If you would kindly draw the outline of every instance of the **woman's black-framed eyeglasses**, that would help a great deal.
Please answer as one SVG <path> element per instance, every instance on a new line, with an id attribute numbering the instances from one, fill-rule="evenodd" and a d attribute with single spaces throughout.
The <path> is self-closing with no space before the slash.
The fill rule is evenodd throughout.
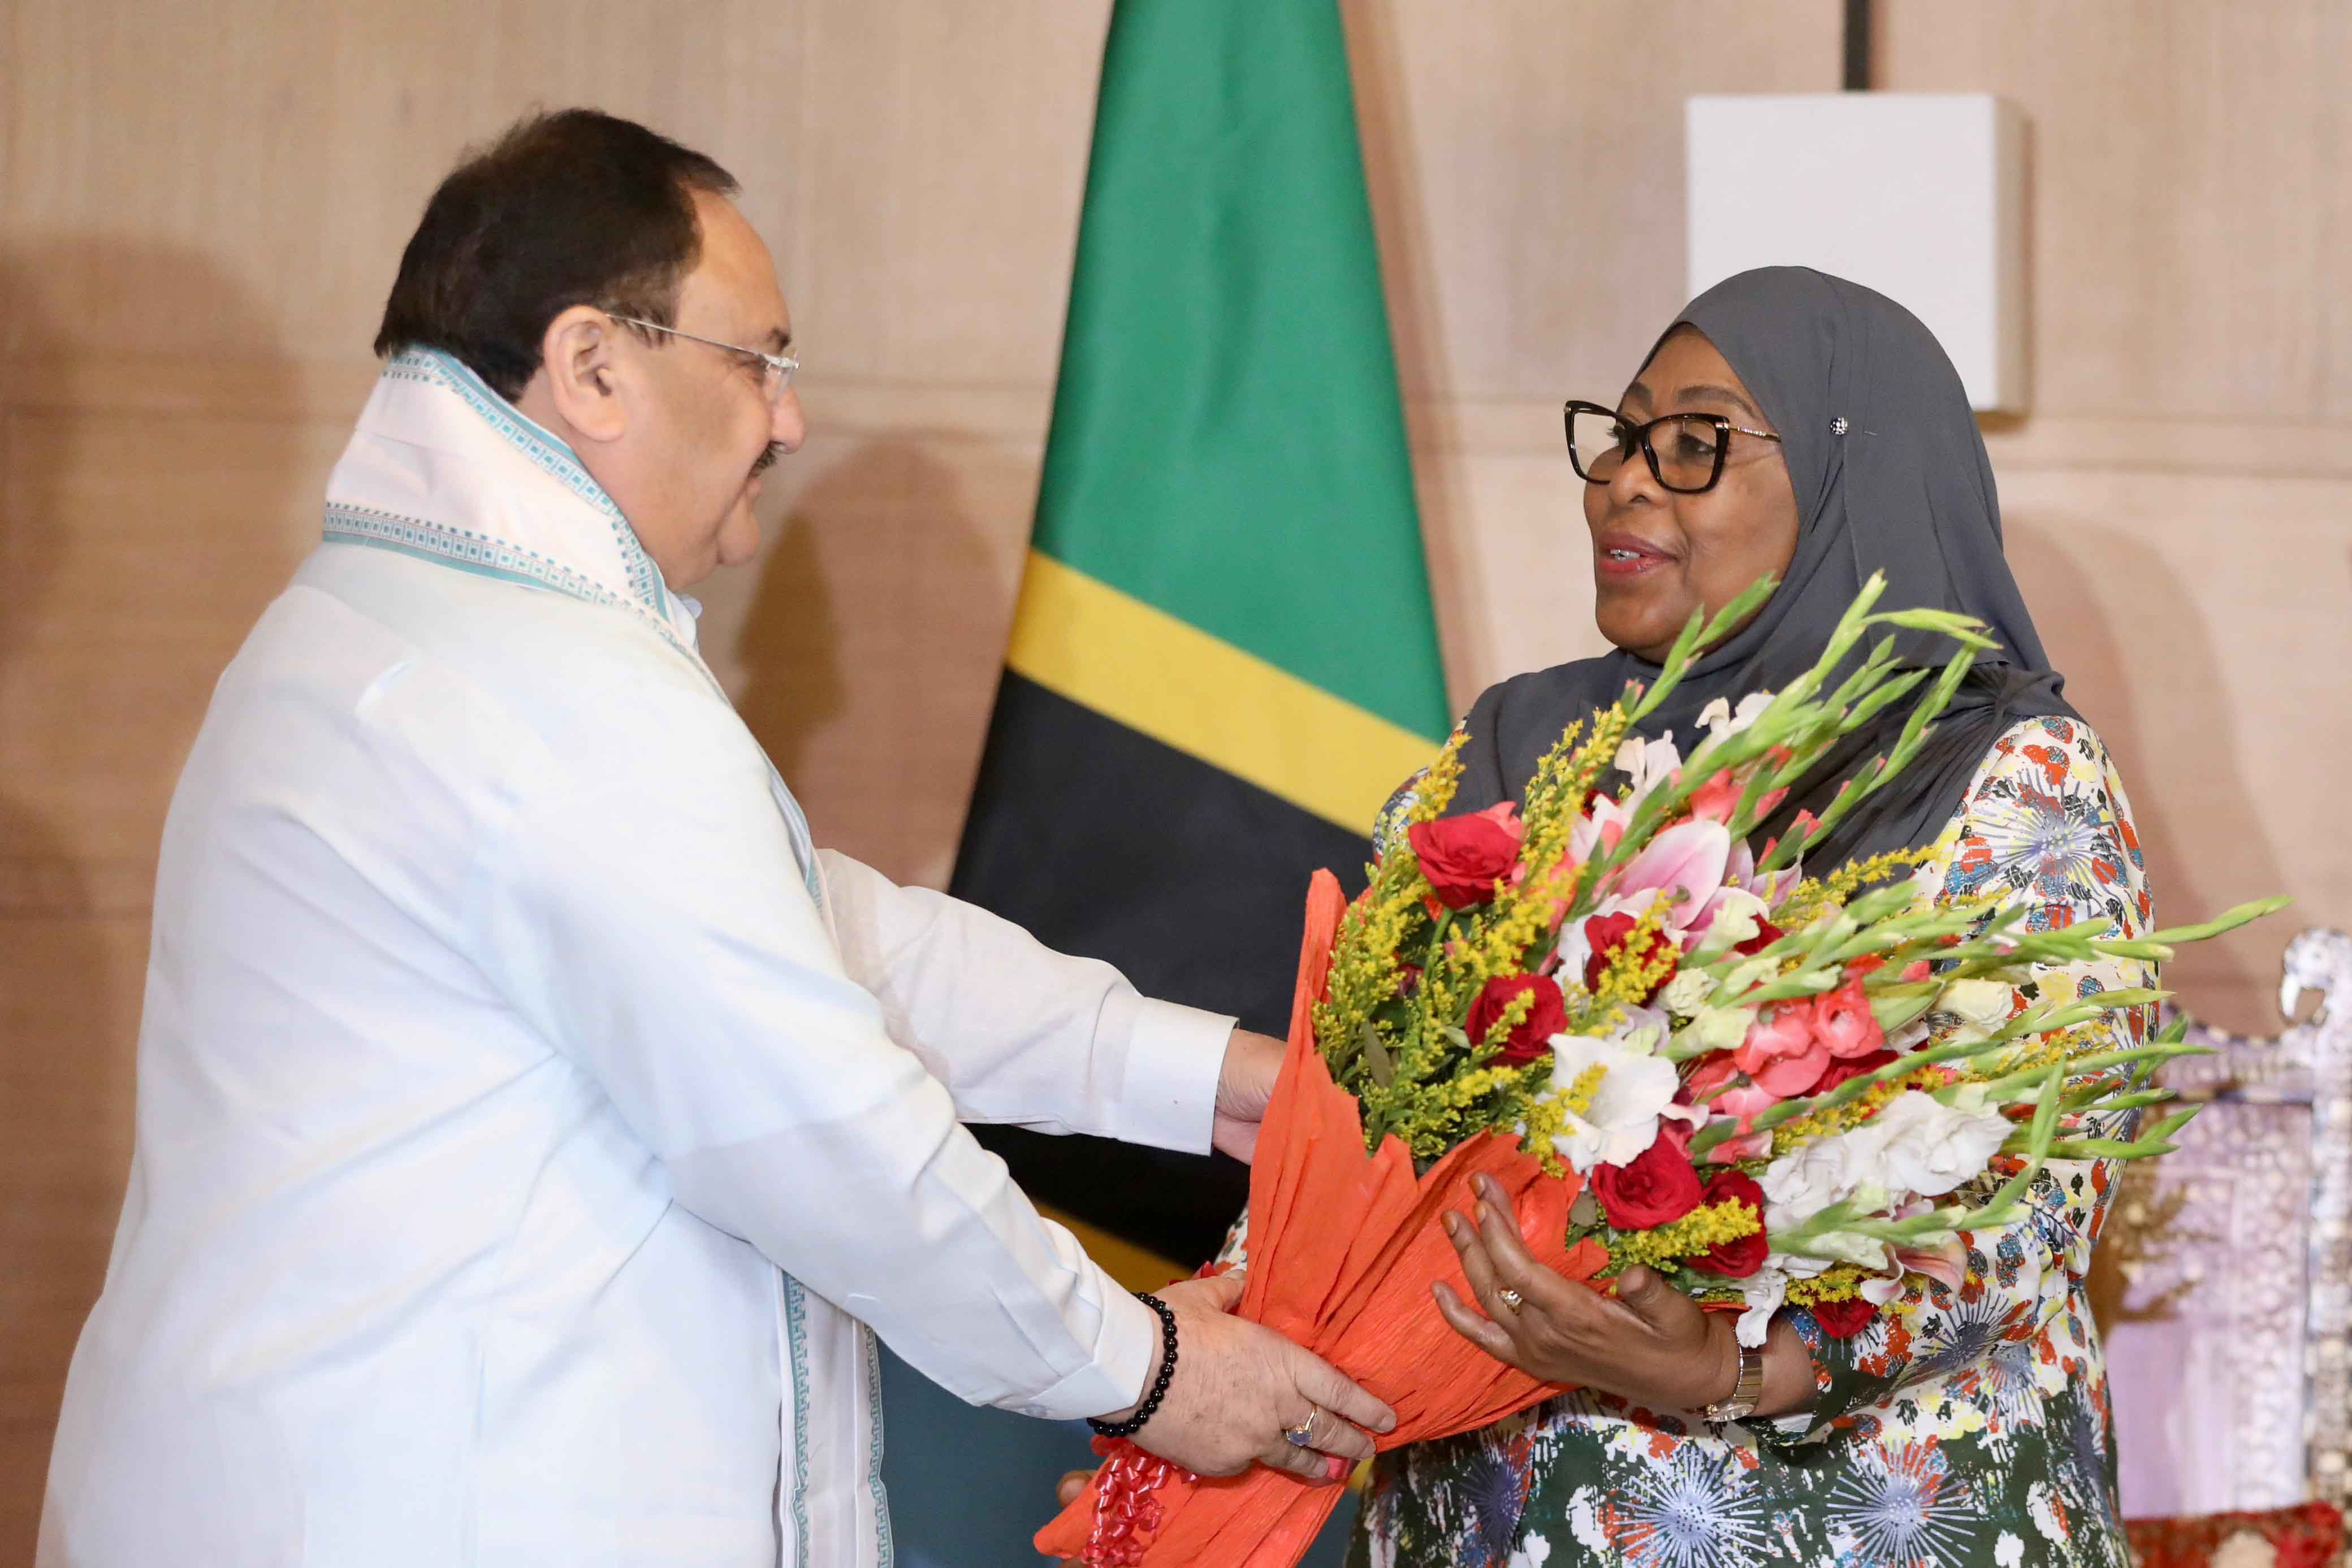
<path id="1" fill-rule="evenodd" d="M 1569 400 L 1563 408 L 1566 434 L 1573 468 L 1588 484 L 1607 485 L 1637 448 L 1643 454 L 1652 474 L 1663 488 L 1677 494 L 1700 494 L 1716 486 L 1723 472 L 1731 433 L 1778 442 L 1782 438 L 1774 434 L 1736 425 L 1723 416 L 1696 413 L 1670 413 L 1635 426 L 1608 407 L 1579 400 Z"/>

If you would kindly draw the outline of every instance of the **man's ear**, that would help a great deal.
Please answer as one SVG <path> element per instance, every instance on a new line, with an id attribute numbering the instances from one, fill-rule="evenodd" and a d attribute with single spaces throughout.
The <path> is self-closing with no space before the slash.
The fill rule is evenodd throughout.
<path id="1" fill-rule="evenodd" d="M 570 429 L 589 440 L 603 442 L 618 439 L 626 430 L 628 411 L 618 382 L 626 371 L 618 361 L 621 328 L 604 312 L 588 305 L 576 305 L 562 311 L 550 324 L 542 340 L 542 369 L 549 396 Z"/>

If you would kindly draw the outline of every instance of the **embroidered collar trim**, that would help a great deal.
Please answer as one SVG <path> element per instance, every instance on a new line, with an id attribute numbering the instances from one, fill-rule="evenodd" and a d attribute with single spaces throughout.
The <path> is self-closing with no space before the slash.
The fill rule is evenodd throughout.
<path id="1" fill-rule="evenodd" d="M 471 369 L 443 350 L 410 348 L 388 361 L 345 456 L 330 483 L 324 521 L 325 537 L 381 545 L 642 614 L 671 643 L 700 664 L 692 648 L 692 621 L 678 596 L 670 592 L 620 509 L 567 445 L 488 386 Z M 415 461 L 388 460 L 387 444 L 451 462 L 449 470 L 430 475 L 431 517 L 418 490 Z M 537 478 L 523 485 L 541 493 L 509 498 L 482 466 L 520 461 Z"/>

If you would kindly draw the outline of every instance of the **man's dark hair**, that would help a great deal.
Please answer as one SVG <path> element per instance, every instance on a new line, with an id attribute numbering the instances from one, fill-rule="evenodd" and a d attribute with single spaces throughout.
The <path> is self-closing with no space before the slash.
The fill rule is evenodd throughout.
<path id="1" fill-rule="evenodd" d="M 693 204 L 695 192 L 731 196 L 739 184 L 717 162 L 633 122 L 590 109 L 532 115 L 463 161 L 438 186 L 404 254 L 373 348 L 380 357 L 411 347 L 436 347 L 456 356 L 509 400 L 516 399 L 541 364 L 546 327 L 562 311 L 582 303 L 669 326 L 680 281 L 698 259 L 700 236 Z"/>

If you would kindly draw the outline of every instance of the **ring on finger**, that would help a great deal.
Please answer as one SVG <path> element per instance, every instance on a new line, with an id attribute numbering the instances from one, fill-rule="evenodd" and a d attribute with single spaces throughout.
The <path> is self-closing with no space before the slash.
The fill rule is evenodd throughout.
<path id="1" fill-rule="evenodd" d="M 1524 1299 L 1520 1292 L 1514 1289 L 1503 1288 L 1496 1291 L 1498 1301 L 1508 1311 L 1516 1314 L 1523 1305 Z"/>
<path id="2" fill-rule="evenodd" d="M 1290 1445 L 1302 1449 L 1315 1448 L 1315 1427 L 1321 1411 L 1319 1407 L 1312 1407 L 1305 1418 L 1294 1426 L 1284 1429 L 1282 1435 Z"/>

